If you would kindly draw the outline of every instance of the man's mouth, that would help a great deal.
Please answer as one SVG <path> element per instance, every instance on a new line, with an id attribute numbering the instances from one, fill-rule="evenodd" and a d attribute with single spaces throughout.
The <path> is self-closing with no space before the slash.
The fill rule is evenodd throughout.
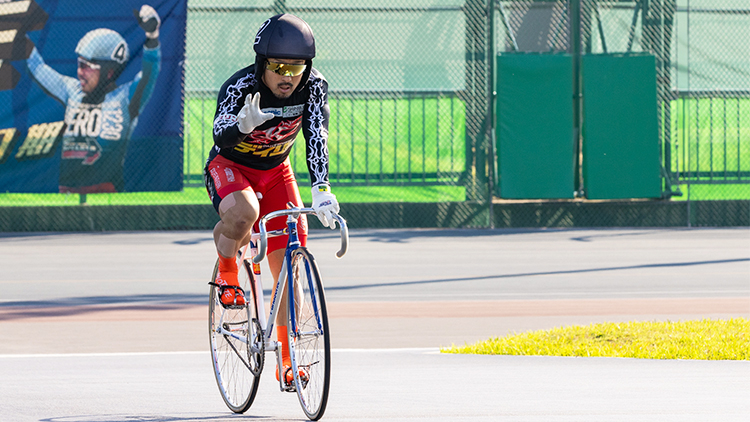
<path id="1" fill-rule="evenodd" d="M 278 87 L 282 90 L 286 90 L 291 89 L 292 85 L 293 84 L 283 83 L 281 84 L 279 84 Z"/>

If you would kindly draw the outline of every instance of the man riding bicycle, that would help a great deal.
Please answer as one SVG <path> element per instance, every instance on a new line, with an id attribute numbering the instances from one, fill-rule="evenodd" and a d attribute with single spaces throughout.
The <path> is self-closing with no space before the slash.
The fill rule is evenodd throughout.
<path id="1" fill-rule="evenodd" d="M 307 163 L 312 185 L 312 206 L 324 227 L 336 228 L 333 214 L 339 212 L 339 205 L 328 183 L 328 150 L 327 145 L 329 114 L 326 78 L 311 65 L 315 54 L 315 43 L 312 30 L 304 20 L 290 14 L 281 14 L 272 17 L 262 24 L 254 40 L 255 63 L 235 73 L 222 86 L 219 92 L 213 130 L 214 144 L 204 170 L 204 180 L 211 200 L 221 219 L 212 231 L 220 262 L 215 283 L 224 287 L 221 300 L 225 306 L 245 305 L 243 291 L 231 287 L 239 287 L 236 257 L 238 250 L 250 241 L 251 227 L 257 227 L 257 220 L 267 213 L 285 208 L 288 202 L 303 206 L 288 156 L 297 134 L 302 129 L 306 144 Z M 283 263 L 287 235 L 268 239 L 268 263 L 276 283 Z M 277 319 L 277 339 L 282 343 L 282 359 L 287 382 L 291 382 L 291 362 L 284 318 L 286 301 L 282 300 Z M 307 235 L 306 218 L 302 215 L 298 226 L 300 242 L 305 246 Z M 286 228 L 285 219 L 273 219 L 267 225 L 268 231 Z"/>

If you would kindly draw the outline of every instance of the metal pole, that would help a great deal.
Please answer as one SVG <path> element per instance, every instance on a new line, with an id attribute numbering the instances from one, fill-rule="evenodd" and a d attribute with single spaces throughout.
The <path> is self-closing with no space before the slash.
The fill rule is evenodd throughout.
<path id="1" fill-rule="evenodd" d="M 573 140 L 576 147 L 575 162 L 576 174 L 575 187 L 577 197 L 584 197 L 584 183 L 582 175 L 582 163 L 581 156 L 582 148 L 581 125 L 581 83 L 580 79 L 582 54 L 581 49 L 581 0 L 570 0 L 570 8 L 569 6 L 571 40 L 569 48 L 569 52 L 573 57 L 573 132 Z"/>
<path id="2" fill-rule="evenodd" d="M 687 198 L 687 227 L 691 228 L 691 205 L 690 172 L 690 153 L 689 136 L 686 130 L 685 135 L 685 140 L 683 149 L 687 151 L 686 171 L 687 179 L 687 191 L 688 189 Z M 690 1 L 688 0 L 687 23 L 687 46 L 688 44 L 687 53 L 687 91 L 690 92 Z M 696 96 L 696 109 L 698 106 L 698 100 Z M 687 121 L 687 116 L 682 117 Z M 696 120 L 697 122 L 697 115 Z"/>
<path id="3" fill-rule="evenodd" d="M 495 49 L 494 20 L 495 0 L 488 1 L 487 23 L 488 33 L 488 99 L 488 114 L 487 119 L 490 132 L 487 159 L 488 165 L 488 197 L 489 207 L 488 214 L 489 226 L 491 229 L 495 228 L 494 219 L 494 179 L 496 162 L 495 145 L 495 119 L 496 115 L 495 102 L 495 85 L 496 81 L 495 68 L 496 54 Z"/>
<path id="4" fill-rule="evenodd" d="M 487 95 L 488 88 L 487 49 L 487 18 L 488 4 L 492 1 L 476 0 L 467 0 L 463 9 L 466 21 L 465 47 L 466 51 L 465 82 L 467 92 L 466 117 L 466 154 L 465 183 L 467 200 L 481 202 L 485 200 L 484 196 L 487 180 L 487 147 L 486 143 L 489 131 Z"/>

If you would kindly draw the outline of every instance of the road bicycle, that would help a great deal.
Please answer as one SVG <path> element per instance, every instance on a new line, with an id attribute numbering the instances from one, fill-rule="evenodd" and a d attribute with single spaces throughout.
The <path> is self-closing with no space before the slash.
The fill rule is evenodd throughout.
<path id="1" fill-rule="evenodd" d="M 264 368 L 266 352 L 275 352 L 279 383 L 281 392 L 296 392 L 303 411 L 310 420 L 317 420 L 322 417 L 327 404 L 330 380 L 330 338 L 324 289 L 318 268 L 312 254 L 300 244 L 297 229 L 298 219 L 303 214 L 314 214 L 313 208 L 298 208 L 289 203 L 289 208 L 269 213 L 259 221 L 259 233 L 252 233 L 250 243 L 237 253 L 240 288 L 245 295 L 246 304 L 241 306 L 226 306 L 219 300 L 226 287 L 214 283 L 218 266 L 218 260 L 210 283 L 209 304 L 209 333 L 214 372 L 220 392 L 226 404 L 233 412 L 244 413 L 252 404 L 258 389 L 261 374 Z M 284 259 L 267 316 L 261 279 L 260 263 L 265 257 L 268 237 L 289 235 Z M 293 378 L 293 382 L 287 383 L 282 364 L 281 343 L 271 337 L 282 298 L 288 301 L 286 320 Z M 336 256 L 342 258 L 348 249 L 348 230 L 345 219 L 334 214 L 340 228 L 341 246 Z M 287 216 L 285 229 L 267 232 L 266 225 L 270 219 Z"/>

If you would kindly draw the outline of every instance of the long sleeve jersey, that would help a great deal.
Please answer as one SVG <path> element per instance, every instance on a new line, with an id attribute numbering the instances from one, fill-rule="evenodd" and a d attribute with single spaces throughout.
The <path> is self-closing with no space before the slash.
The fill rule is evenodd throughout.
<path id="1" fill-rule="evenodd" d="M 213 128 L 214 146 L 209 157 L 209 161 L 218 154 L 241 165 L 258 170 L 268 170 L 281 164 L 287 157 L 298 133 L 301 128 L 305 139 L 307 163 L 312 185 L 328 184 L 328 150 L 327 146 L 329 118 L 330 114 L 327 95 L 328 84 L 322 74 L 313 68 L 306 84 L 299 88 L 287 99 L 278 99 L 255 75 L 255 64 L 237 72 L 224 83 L 219 93 Z M 237 117 L 244 104 L 247 94 L 261 92 L 260 107 L 263 112 L 275 114 L 273 118 L 246 134 L 239 131 Z"/>
<path id="2" fill-rule="evenodd" d="M 123 165 L 127 144 L 137 124 L 139 116 L 152 94 L 160 68 L 161 57 L 160 46 L 153 49 L 144 48 L 141 70 L 132 81 L 122 84 L 106 94 L 101 103 L 87 103 L 83 101 L 86 94 L 82 90 L 78 79 L 60 74 L 45 63 L 35 47 L 26 63 L 35 81 L 50 95 L 65 105 L 65 121 L 66 127 L 62 141 L 62 156 L 59 185 L 70 187 L 90 186 L 111 182 L 121 192 L 123 185 Z"/>

